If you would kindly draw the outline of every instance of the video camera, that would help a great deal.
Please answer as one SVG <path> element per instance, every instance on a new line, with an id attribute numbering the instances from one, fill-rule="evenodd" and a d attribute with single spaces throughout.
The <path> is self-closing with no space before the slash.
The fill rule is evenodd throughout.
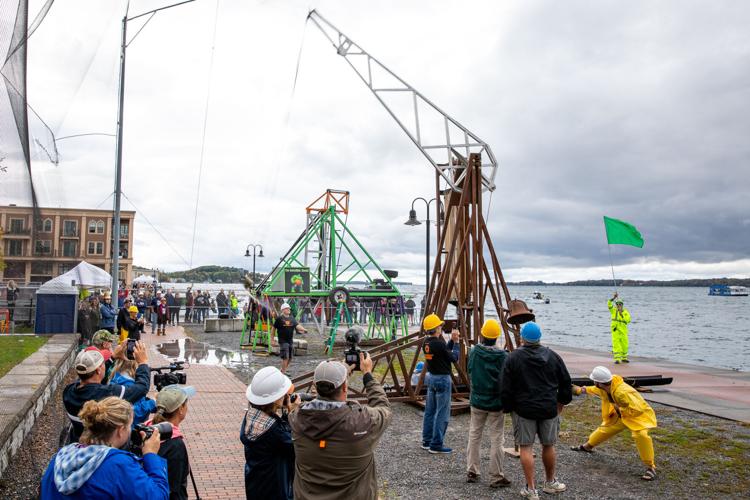
<path id="1" fill-rule="evenodd" d="M 130 442 L 131 448 L 141 448 L 144 441 L 148 439 L 152 436 L 155 429 L 158 429 L 160 434 L 160 439 L 163 441 L 171 439 L 173 431 L 172 423 L 166 422 L 151 425 L 137 424 L 132 428 Z M 145 439 L 141 436 L 140 432 L 145 432 Z"/>
<path id="2" fill-rule="evenodd" d="M 356 326 L 349 329 L 345 334 L 345 341 L 348 343 L 347 348 L 344 353 L 346 364 L 354 366 L 353 371 L 360 371 L 360 354 L 362 351 L 358 345 L 362 338 L 364 333 L 361 327 Z"/>
<path id="3" fill-rule="evenodd" d="M 153 379 L 153 383 L 157 390 L 160 391 L 167 386 L 177 384 L 186 384 L 186 374 L 179 371 L 185 369 L 184 365 L 185 361 L 176 361 L 171 363 L 167 366 L 150 368 L 150 372 L 155 372 Z M 169 373 L 162 373 L 163 370 L 169 370 Z"/>

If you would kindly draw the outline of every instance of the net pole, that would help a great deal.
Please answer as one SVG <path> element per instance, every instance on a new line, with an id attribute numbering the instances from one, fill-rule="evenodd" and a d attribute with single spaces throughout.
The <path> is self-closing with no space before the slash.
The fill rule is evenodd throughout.
<path id="1" fill-rule="evenodd" d="M 115 301 L 119 299 L 119 256 L 120 236 L 122 168 L 123 126 L 124 102 L 125 67 L 127 40 L 127 13 L 122 22 L 122 37 L 121 44 L 118 107 L 117 136 L 115 173 L 114 212 L 113 244 L 112 253 L 112 296 Z"/>

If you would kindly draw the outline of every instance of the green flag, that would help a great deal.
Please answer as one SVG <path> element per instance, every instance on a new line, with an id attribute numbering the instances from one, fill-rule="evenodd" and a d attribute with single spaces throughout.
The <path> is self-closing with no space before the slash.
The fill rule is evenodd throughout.
<path id="1" fill-rule="evenodd" d="M 620 220 L 604 216 L 604 222 L 608 244 L 620 244 L 633 246 L 642 248 L 644 244 L 644 241 L 640 233 L 635 226 Z"/>

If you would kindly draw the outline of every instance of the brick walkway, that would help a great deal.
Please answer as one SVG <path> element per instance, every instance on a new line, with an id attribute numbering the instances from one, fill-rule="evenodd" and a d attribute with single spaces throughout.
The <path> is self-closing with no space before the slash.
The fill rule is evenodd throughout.
<path id="1" fill-rule="evenodd" d="M 239 439 L 239 429 L 247 404 L 245 393 L 246 386 L 224 367 L 207 365 L 193 364 L 186 371 L 188 385 L 196 387 L 197 393 L 190 401 L 188 414 L 181 427 L 184 433 L 192 468 L 201 498 L 210 499 L 235 499 L 244 498 L 244 451 Z M 187 337 L 181 327 L 168 327 L 166 336 L 143 335 L 142 339 L 151 346 L 167 341 Z M 152 346 L 149 352 L 150 366 L 167 365 L 167 359 Z M 192 486 L 188 480 L 188 490 L 191 499 L 195 497 Z"/>

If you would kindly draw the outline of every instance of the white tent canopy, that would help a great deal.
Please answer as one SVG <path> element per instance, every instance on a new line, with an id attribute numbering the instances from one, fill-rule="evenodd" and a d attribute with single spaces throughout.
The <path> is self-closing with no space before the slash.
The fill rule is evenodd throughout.
<path id="1" fill-rule="evenodd" d="M 133 284 L 149 284 L 153 283 L 154 279 L 152 276 L 144 275 L 146 274 L 142 274 L 133 280 Z"/>
<path id="2" fill-rule="evenodd" d="M 74 281 L 76 286 L 95 287 L 107 288 L 111 287 L 112 282 L 112 278 L 110 274 L 98 267 L 83 261 L 69 271 L 55 278 L 50 281 L 65 283 L 69 285 Z"/>
<path id="3" fill-rule="evenodd" d="M 69 283 L 65 283 L 61 281 L 57 281 L 53 279 L 41 285 L 37 290 L 36 294 L 68 295 L 78 295 L 78 290 Z"/>

